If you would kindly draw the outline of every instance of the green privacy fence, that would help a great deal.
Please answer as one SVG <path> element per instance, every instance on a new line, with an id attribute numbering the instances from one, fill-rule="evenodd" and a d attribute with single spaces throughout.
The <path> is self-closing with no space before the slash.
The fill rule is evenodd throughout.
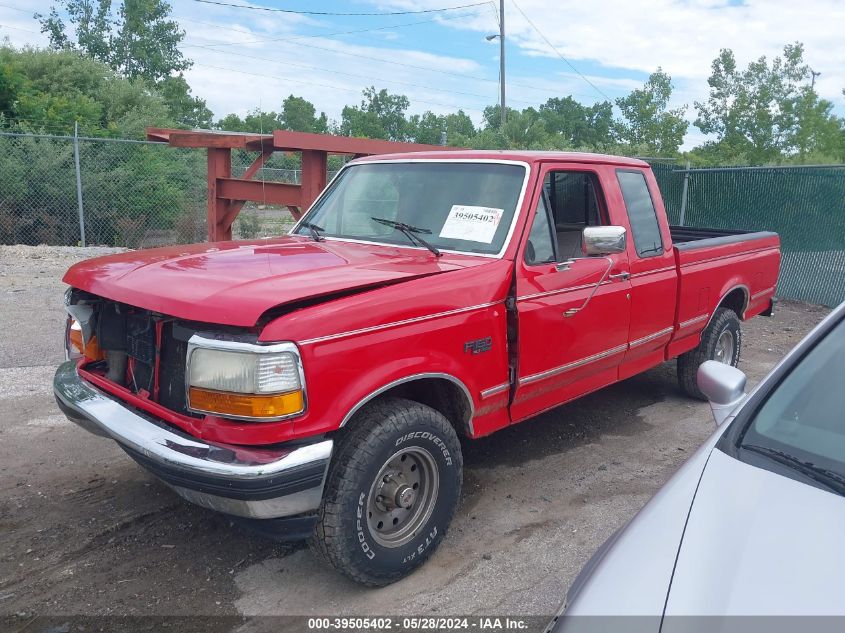
<path id="1" fill-rule="evenodd" d="M 697 227 L 774 231 L 780 234 L 783 253 L 778 291 L 781 297 L 834 306 L 845 300 L 845 165 L 777 167 L 724 167 L 686 170 L 682 165 L 665 162 L 653 162 L 652 167 L 664 198 L 671 223 Z"/>

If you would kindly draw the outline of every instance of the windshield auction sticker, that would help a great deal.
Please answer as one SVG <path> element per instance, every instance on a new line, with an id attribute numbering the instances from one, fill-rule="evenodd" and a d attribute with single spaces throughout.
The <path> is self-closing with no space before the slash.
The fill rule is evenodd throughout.
<path id="1" fill-rule="evenodd" d="M 453 205 L 440 233 L 441 238 L 473 241 L 487 244 L 491 244 L 503 215 L 504 209 L 477 206 Z"/>

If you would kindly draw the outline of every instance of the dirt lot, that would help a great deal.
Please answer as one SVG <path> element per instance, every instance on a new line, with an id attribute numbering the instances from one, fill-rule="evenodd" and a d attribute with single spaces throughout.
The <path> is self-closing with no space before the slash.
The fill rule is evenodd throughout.
<path id="1" fill-rule="evenodd" d="M 552 614 L 581 565 L 607 536 L 629 519 L 714 428 L 707 405 L 680 396 L 672 362 L 483 440 L 465 443 L 466 483 L 462 503 L 446 541 L 429 563 L 409 578 L 381 590 L 361 588 L 320 565 L 304 547 L 277 544 L 241 531 L 222 516 L 187 504 L 133 463 L 114 443 L 91 436 L 64 420 L 51 396 L 52 373 L 62 358 L 61 337 L 63 319 L 61 274 L 74 261 L 101 253 L 103 249 L 0 247 L 0 543 L 0 616 L 17 616 L 22 623 L 32 616 L 57 614 L 120 615 L 427 614 Z M 742 367 L 756 383 L 828 310 L 824 308 L 782 301 L 774 319 L 757 318 L 745 326 Z"/>

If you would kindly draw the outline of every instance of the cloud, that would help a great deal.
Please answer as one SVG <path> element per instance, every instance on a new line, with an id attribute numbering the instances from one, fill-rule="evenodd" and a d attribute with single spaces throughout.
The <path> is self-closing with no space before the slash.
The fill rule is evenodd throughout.
<path id="1" fill-rule="evenodd" d="M 607 0 L 588 2 L 577 0 L 517 0 L 521 9 L 563 55 L 572 61 L 603 67 L 605 76 L 620 71 L 651 72 L 660 66 L 678 81 L 698 82 L 700 96 L 706 92 L 711 62 L 722 48 L 732 48 L 742 66 L 762 55 L 772 57 L 781 54 L 784 44 L 800 41 L 806 45 L 806 60 L 823 74 L 815 86 L 823 97 L 841 102 L 841 91 L 845 84 L 845 38 L 841 32 L 845 20 L 845 3 L 840 0 L 748 0 L 738 3 L 721 0 Z M 511 43 L 525 54 L 556 58 L 556 54 L 512 5 L 506 2 L 506 23 Z M 398 0 L 385 3 L 390 6 L 443 6 L 438 0 Z M 450 26 L 482 31 L 486 28 L 473 22 L 457 22 Z"/>
<path id="2" fill-rule="evenodd" d="M 196 62 L 186 75 L 195 93 L 206 99 L 218 118 L 232 111 L 242 115 L 253 108 L 277 109 L 288 93 L 303 96 L 336 120 L 345 104 L 359 103 L 363 87 L 371 85 L 409 96 L 414 114 L 428 109 L 441 114 L 462 108 L 480 124 L 484 106 L 497 103 L 498 49 L 484 44 L 483 36 L 498 29 L 492 5 L 456 12 L 353 21 L 177 2 L 173 14 L 187 34 L 184 53 Z M 815 84 L 821 95 L 836 103 L 839 114 L 845 114 L 845 101 L 840 93 L 845 84 L 845 40 L 841 33 L 845 12 L 844 0 L 746 0 L 740 3 L 729 0 L 516 0 L 517 4 L 561 53 L 597 87 L 598 91 L 562 61 L 508 0 L 506 4 L 508 55 L 508 103 L 513 107 L 537 106 L 550 97 L 571 94 L 586 104 L 621 95 L 641 86 L 648 74 L 660 66 L 674 78 L 673 108 L 688 103 L 687 118 L 695 119 L 693 101 L 706 99 L 711 61 L 723 47 L 732 48 L 742 66 L 762 55 L 779 56 L 785 43 L 804 41 L 808 64 L 822 73 Z M 31 13 L 48 11 L 51 0 L 35 0 L 23 11 L 0 6 L 0 35 L 7 35 L 14 45 L 47 43 Z M 445 6 L 443 0 L 361 0 L 361 8 L 418 10 Z M 691 127 L 685 148 L 702 137 Z M 381 28 L 372 32 L 344 33 L 368 28 Z M 420 24 L 411 28 L 393 28 L 398 24 Z M 272 5 L 275 0 L 261 0 L 261 4 Z M 348 4 L 335 2 L 340 11 Z"/>

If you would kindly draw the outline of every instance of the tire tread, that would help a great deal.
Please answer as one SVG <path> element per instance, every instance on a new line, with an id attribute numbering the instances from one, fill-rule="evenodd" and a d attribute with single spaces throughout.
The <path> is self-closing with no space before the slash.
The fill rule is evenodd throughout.
<path id="1" fill-rule="evenodd" d="M 383 398 L 366 405 L 343 431 L 337 443 L 338 449 L 330 467 L 326 482 L 323 501 L 318 511 L 318 520 L 314 535 L 309 540 L 309 546 L 317 556 L 353 580 L 367 586 L 384 586 L 406 575 L 411 569 L 379 573 L 360 569 L 344 542 L 343 535 L 344 501 L 357 494 L 353 473 L 365 474 L 367 465 L 376 457 L 373 447 L 387 441 L 390 436 L 414 424 L 420 416 L 424 416 L 437 432 L 452 440 L 452 446 L 459 446 L 457 436 L 450 422 L 439 412 L 421 403 L 401 398 Z M 451 452 L 459 474 L 459 486 L 461 482 L 462 458 L 460 450 Z M 421 557 L 414 567 L 422 563 L 426 557 Z M 440 540 L 446 534 L 444 528 Z"/>
<path id="2" fill-rule="evenodd" d="M 695 348 L 679 356 L 677 360 L 677 374 L 679 387 L 687 396 L 706 401 L 707 399 L 697 386 L 697 372 L 700 365 L 711 357 L 712 351 L 715 347 L 719 333 L 728 325 L 735 321 L 737 330 L 739 330 L 740 322 L 736 313 L 731 308 L 719 307 L 715 312 L 709 324 L 702 333 L 699 345 Z M 741 337 L 737 336 L 735 342 L 737 363 L 740 356 Z"/>

